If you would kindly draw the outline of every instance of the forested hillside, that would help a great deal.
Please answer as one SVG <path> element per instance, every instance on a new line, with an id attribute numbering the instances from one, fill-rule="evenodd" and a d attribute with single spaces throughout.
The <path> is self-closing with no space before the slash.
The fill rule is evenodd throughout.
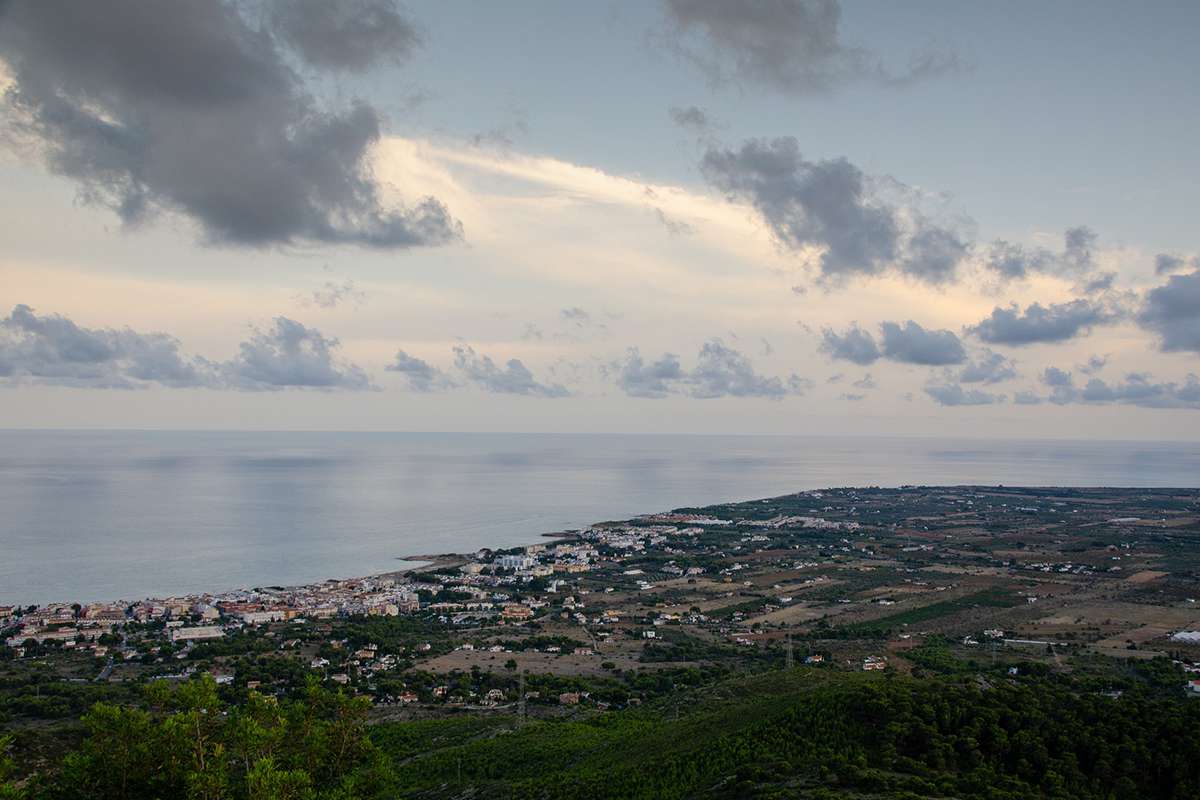
<path id="1" fill-rule="evenodd" d="M 86 715 L 87 736 L 53 775 L 0 790 L 3 798 L 201 798 L 205 800 L 427 797 L 570 798 L 919 797 L 1000 798 L 1192 798 L 1200 796 L 1200 703 L 1158 695 L 1151 689 L 1129 691 L 1119 698 L 1084 691 L 1059 677 L 1016 682 L 837 673 L 798 667 L 737 678 L 645 707 L 568 720 L 463 717 L 368 726 L 365 702 L 314 688 L 299 699 L 281 702 L 252 695 L 245 705 L 224 707 L 211 680 L 199 679 L 173 689 L 153 687 L 145 710 L 99 705 Z"/>

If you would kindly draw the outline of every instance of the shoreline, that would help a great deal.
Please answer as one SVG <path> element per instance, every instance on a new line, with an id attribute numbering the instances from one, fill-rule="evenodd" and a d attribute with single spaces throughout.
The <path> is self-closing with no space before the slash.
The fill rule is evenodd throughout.
<path id="1" fill-rule="evenodd" d="M 188 591 L 130 599 L 125 597 L 84 600 L 77 599 L 58 599 L 39 603 L 14 601 L 0 596 L 0 608 L 56 608 L 78 604 L 84 606 L 130 607 L 143 603 L 168 602 L 185 599 L 215 598 L 259 592 L 273 592 L 292 593 L 315 589 L 332 584 L 345 584 L 355 582 L 404 579 L 422 571 L 456 566 L 469 562 L 475 552 L 494 549 L 485 546 L 468 553 L 443 552 L 395 556 L 394 561 L 409 562 L 410 566 L 359 575 L 336 578 L 329 577 L 307 582 L 291 584 L 261 584 L 253 586 L 244 585 L 227 589 L 211 589 Z M 577 531 L 558 531 L 537 534 L 548 543 L 577 541 Z M 529 542 L 499 549 L 519 549 L 544 542 Z"/>
<path id="2" fill-rule="evenodd" d="M 395 580 L 409 577 L 418 572 L 464 564 L 472 559 L 475 552 L 521 549 L 534 545 L 579 542 L 579 529 L 542 532 L 534 536 L 533 540 L 498 548 L 483 546 L 469 552 L 420 553 L 393 557 L 394 561 L 410 562 L 410 566 L 337 578 L 327 577 L 299 583 L 242 585 L 226 589 L 204 589 L 146 596 L 134 599 L 119 596 L 115 599 L 71 600 L 58 599 L 39 603 L 16 601 L 0 596 L 0 608 L 48 608 L 68 606 L 74 603 L 86 606 L 125 606 L 190 598 L 217 598 L 257 592 L 284 593 L 316 589 L 324 586 L 385 579 Z M 889 490 L 918 489 L 922 490 L 981 489 L 1017 491 L 1076 490 L 1122 492 L 1141 491 L 1190 492 L 1196 489 L 1185 486 L 1117 486 L 1099 485 L 1083 486 L 1043 484 L 1039 485 L 948 483 L 944 484 L 899 484 L 883 488 Z M 814 490 L 803 489 L 776 498 L 809 492 L 835 491 L 865 487 L 827 487 Z M 634 515 L 624 521 L 672 512 L 658 511 Z M 588 528 L 623 521 L 607 519 L 591 523 Z M 732 503 L 763 501 L 774 498 L 752 498 L 748 500 L 725 501 Z M 704 508 L 708 506 L 686 506 L 690 508 Z"/>

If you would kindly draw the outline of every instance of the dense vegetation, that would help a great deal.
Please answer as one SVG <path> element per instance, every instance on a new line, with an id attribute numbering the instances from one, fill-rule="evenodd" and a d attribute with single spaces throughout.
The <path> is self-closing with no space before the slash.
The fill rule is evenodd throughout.
<path id="1" fill-rule="evenodd" d="M 473 786 L 487 796 L 520 798 L 797 797 L 848 796 L 882 793 L 892 797 L 940 796 L 991 798 L 1062 797 L 1089 798 L 1200 797 L 1200 704 L 1139 693 L 1118 699 L 1080 694 L 1051 679 L 986 687 L 969 682 L 823 673 L 803 669 L 726 683 L 690 713 L 677 719 L 660 709 L 604 715 L 589 721 L 531 723 L 509 735 L 484 737 L 465 744 L 433 741 L 434 724 L 425 754 L 408 762 L 398 777 L 407 794 L 455 795 Z M 408 739 L 403 750 L 408 758 L 419 749 Z"/>
<path id="2" fill-rule="evenodd" d="M 82 717 L 87 734 L 79 747 L 68 754 L 53 775 L 36 777 L 23 787 L 0 783 L 0 798 L 131 800 L 146 798 L 191 798 L 195 800 L 288 800 L 373 797 L 390 781 L 390 766 L 367 738 L 368 701 L 311 687 L 302 699 L 282 702 L 252 693 L 244 704 L 231 708 L 221 701 L 214 680 L 206 676 L 171 687 L 163 681 L 148 686 L 145 708 L 98 703 Z M 0 781 L 7 766 L 0 760 Z"/>
<path id="3" fill-rule="evenodd" d="M 367 726 L 367 701 L 311 687 L 301 699 L 280 701 L 252 694 L 244 705 L 225 707 L 210 679 L 192 680 L 173 689 L 152 685 L 145 709 L 98 704 L 83 718 L 88 734 L 55 774 L 17 789 L 2 776 L 13 766 L 0 758 L 0 798 L 192 798 L 219 799 L 439 797 L 558 798 L 766 798 L 838 797 L 1079 798 L 1179 798 L 1200 796 L 1200 702 L 1168 696 L 1148 684 L 1114 699 L 1055 676 L 985 681 L 975 677 L 912 678 L 893 674 L 851 674 L 798 668 L 737 678 L 675 693 L 640 709 L 523 722 L 505 715 L 455 717 Z"/>

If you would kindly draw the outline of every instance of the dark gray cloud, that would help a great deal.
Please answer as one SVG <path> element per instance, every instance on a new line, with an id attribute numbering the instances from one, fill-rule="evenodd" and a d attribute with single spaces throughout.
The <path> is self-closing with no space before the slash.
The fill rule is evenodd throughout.
<path id="1" fill-rule="evenodd" d="M 994 394 L 974 389 L 969 390 L 956 383 L 932 384 L 924 387 L 924 392 L 942 406 L 974 406 L 995 404 L 1004 402 L 1006 398 L 1001 394 Z"/>
<path id="2" fill-rule="evenodd" d="M 1077 369 L 1084 374 L 1091 375 L 1095 374 L 1103 370 L 1108 363 L 1109 359 L 1108 355 L 1091 355 L 1085 364 L 1077 365 Z"/>
<path id="3" fill-rule="evenodd" d="M 657 360 L 649 364 L 645 362 L 637 348 L 630 348 L 624 360 L 616 365 L 616 384 L 626 394 L 634 397 L 653 398 L 666 397 L 677 383 L 686 377 L 678 357 L 673 354 L 665 353 Z"/>
<path id="4" fill-rule="evenodd" d="M 340 108 L 324 107 L 289 60 L 285 41 L 310 65 L 355 68 L 387 56 L 376 49 L 397 41 L 398 29 L 385 4 L 368 0 L 353 7 L 375 11 L 359 17 L 337 4 L 307 2 L 280 6 L 265 25 L 253 24 L 233 2 L 151 3 L 123 0 L 101 3 L 78 3 L 61 0 L 16 0 L 0 6 L 0 57 L 15 81 L 4 96 L 3 112 L 10 139 L 39 154 L 52 172 L 74 180 L 84 201 L 109 207 L 130 228 L 165 212 L 178 212 L 198 224 L 205 242 L 245 247 L 309 242 L 395 248 L 446 243 L 461 237 L 461 227 L 438 200 L 429 197 L 406 209 L 385 205 L 367 155 L 381 136 L 381 117 L 371 105 L 357 99 Z M 325 51 L 308 41 L 309 33 L 327 36 Z M 300 19 L 314 10 L 321 18 Z"/>
<path id="5" fill-rule="evenodd" d="M 710 128 L 711 122 L 706 112 L 695 105 L 686 107 L 673 107 L 669 108 L 669 114 L 674 123 L 679 127 L 690 130 L 696 133 L 704 133 Z"/>
<path id="6" fill-rule="evenodd" d="M 944 284 L 955 279 L 958 266 L 970 248 L 955 232 L 938 226 L 919 216 L 909 225 L 902 224 L 898 208 L 871 189 L 869 177 L 844 158 L 816 162 L 804 160 L 795 138 L 750 139 L 736 149 L 709 147 L 699 166 L 708 183 L 731 199 L 752 204 L 780 245 L 793 250 L 809 247 L 824 248 L 820 261 L 821 279 L 830 284 L 855 276 L 877 276 L 891 269 L 929 284 Z M 912 191 L 893 181 L 889 182 L 905 193 Z"/>
<path id="7" fill-rule="evenodd" d="M 970 245 L 953 231 L 921 221 L 908 243 L 907 253 L 900 267 L 902 272 L 930 284 L 943 284 L 956 280 L 958 267 L 970 252 Z"/>
<path id="8" fill-rule="evenodd" d="M 702 346 L 697 356 L 695 368 L 684 370 L 678 357 L 668 353 L 648 365 L 636 348 L 630 348 L 623 360 L 610 366 L 618 385 L 627 395 L 660 399 L 670 394 L 682 394 L 699 399 L 711 399 L 723 397 L 758 397 L 780 399 L 790 394 L 801 394 L 811 387 L 812 383 L 793 374 L 786 378 L 760 375 L 755 369 L 751 360 L 738 350 L 728 347 L 719 339 L 711 339 Z"/>
<path id="9" fill-rule="evenodd" d="M 1012 243 L 1002 240 L 997 240 L 991 245 L 985 264 L 994 272 L 1004 279 L 1023 279 L 1031 273 L 1047 273 L 1056 260 L 1054 253 L 1042 248 L 1030 248 L 1018 243 Z"/>
<path id="10" fill-rule="evenodd" d="M 1109 405 L 1129 405 L 1148 408 L 1165 409 L 1200 409 L 1200 378 L 1190 373 L 1182 385 L 1174 382 L 1158 382 L 1148 373 L 1129 373 L 1123 382 L 1113 383 L 1094 377 L 1081 387 L 1077 386 L 1071 373 L 1055 367 L 1048 367 L 1042 372 L 1041 381 L 1051 392 L 1043 398 L 1031 392 L 1022 393 L 1024 401 L 1031 404 L 1046 401 L 1059 405 L 1078 404 Z"/>
<path id="11" fill-rule="evenodd" d="M 959 364 L 966 360 L 966 351 L 958 336 L 949 330 L 927 330 L 910 319 L 902 325 L 894 322 L 883 322 L 880 327 L 882 336 L 882 353 L 884 358 L 904 363 L 932 366 L 941 366 Z"/>
<path id="12" fill-rule="evenodd" d="M 393 362 L 385 366 L 385 370 L 402 374 L 410 390 L 425 393 L 445 390 L 458 385 L 449 375 L 420 358 L 408 355 L 404 350 L 398 350 Z"/>
<path id="13" fill-rule="evenodd" d="M 704 156 L 700 167 L 708 182 L 731 198 L 746 201 L 755 207 L 780 243 L 787 247 L 822 246 L 827 248 L 821 259 L 822 272 L 827 278 L 850 273 L 879 274 L 896 258 L 899 246 L 899 231 L 892 209 L 869 198 L 862 171 L 844 159 L 816 162 L 804 161 L 794 137 L 748 141 L 737 150 L 711 148 Z"/>
<path id="14" fill-rule="evenodd" d="M 1085 274 L 1091 271 L 1094 265 L 1093 253 L 1098 237 L 1095 231 L 1086 226 L 1078 226 L 1066 230 L 1064 234 L 1064 248 L 1061 260 L 1067 271 L 1077 274 Z"/>
<path id="15" fill-rule="evenodd" d="M 820 351 L 837 360 L 846 360 L 864 366 L 872 364 L 883 356 L 871 333 L 860 328 L 857 324 L 853 325 L 843 333 L 839 333 L 829 328 L 822 329 L 822 341 L 819 347 Z"/>
<path id="16" fill-rule="evenodd" d="M 1101 303 L 1084 299 L 1079 299 L 1065 303 L 1045 306 L 1035 302 L 1022 311 L 1014 304 L 1008 308 L 996 307 L 989 317 L 967 330 L 989 344 L 1018 346 L 1038 343 L 1061 342 L 1089 333 L 1094 326 L 1114 323 L 1121 318 L 1120 312 Z"/>
<path id="17" fill-rule="evenodd" d="M 301 388 L 365 390 L 372 388 L 370 379 L 362 369 L 339 358 L 339 342 L 286 317 L 277 317 L 269 330 L 255 330 L 249 340 L 241 343 L 237 357 L 220 363 L 182 353 L 180 341 L 166 333 L 140 333 L 127 329 L 87 329 L 60 315 L 38 317 L 30 307 L 19 304 L 0 324 L 0 376 L 12 381 L 29 381 L 87 388 L 139 388 L 154 385 L 176 388 L 244 389 L 249 391 Z"/>
<path id="18" fill-rule="evenodd" d="M 1137 319 L 1141 325 L 1159 336 L 1159 348 L 1165 352 L 1187 352 L 1200 353 L 1200 268 L 1190 274 L 1172 275 L 1165 284 L 1148 291 Z"/>
<path id="19" fill-rule="evenodd" d="M 403 16 L 393 0 L 339 0 L 335 3 L 324 0 L 270 0 L 269 5 L 269 19 L 276 34 L 307 64 L 318 69 L 341 70 L 361 73 L 385 61 L 398 63 L 410 55 L 421 43 L 421 38 L 414 24 Z"/>
<path id="20" fill-rule="evenodd" d="M 871 333 L 853 323 L 843 334 L 828 328 L 823 329 L 819 350 L 834 359 L 847 361 L 866 366 L 882 358 L 903 363 L 931 366 L 942 366 L 959 364 L 966 360 L 966 350 L 958 336 L 949 330 L 927 330 L 913 320 L 902 323 L 887 321 L 880 324 L 881 337 L 879 344 Z"/>
<path id="21" fill-rule="evenodd" d="M 1194 269 L 1200 269 L 1200 257 L 1194 257 L 1190 259 L 1174 254 L 1157 254 L 1155 261 L 1155 275 L 1162 275 L 1189 268 Z"/>
<path id="22" fill-rule="evenodd" d="M 569 396 L 570 392 L 560 384 L 539 382 L 528 368 L 518 359 L 509 359 L 503 368 L 498 367 L 489 356 L 477 354 L 469 345 L 458 345 L 453 348 L 455 356 L 455 365 L 467 379 L 485 391 L 496 393 L 556 398 Z"/>
<path id="23" fill-rule="evenodd" d="M 1052 366 L 1045 369 L 1041 375 L 1041 382 L 1050 389 L 1050 396 L 1046 399 L 1053 403 L 1061 405 L 1077 401 L 1079 397 L 1074 385 L 1074 379 L 1072 373 Z"/>
<path id="24" fill-rule="evenodd" d="M 1082 281 L 1075 286 L 1075 291 L 1082 294 L 1092 295 L 1107 292 L 1113 289 L 1118 275 L 1115 271 L 1111 271 L 1095 275 Z"/>
<path id="25" fill-rule="evenodd" d="M 138 388 L 154 384 L 176 388 L 213 386 L 218 382 L 214 365 L 204 359 L 182 355 L 178 339 L 164 333 L 140 333 L 127 329 L 87 329 L 60 315 L 38 316 L 30 306 L 16 305 L 7 318 L 0 318 L 0 378 L 10 382 L 24 381 L 89 388 Z"/>
<path id="26" fill-rule="evenodd" d="M 1017 374 L 1014 360 L 986 348 L 962 368 L 957 377 L 958 382 L 965 383 L 976 383 L 993 384 L 1015 378 Z"/>
<path id="27" fill-rule="evenodd" d="M 1003 280 L 1022 280 L 1034 274 L 1081 278 L 1088 276 L 1095 269 L 1094 252 L 1099 235 L 1088 226 L 1078 226 L 1065 230 L 1063 248 L 1059 253 L 1040 247 L 1030 247 L 1002 240 L 993 241 L 985 260 L 985 265 Z M 1095 285 L 1094 291 L 1111 287 L 1112 278 L 1106 275 L 1086 282 Z"/>
<path id="28" fill-rule="evenodd" d="M 786 383 L 778 377 L 758 375 L 750 359 L 738 351 L 726 346 L 717 338 L 703 344 L 696 365 L 690 376 L 692 396 L 704 399 L 728 396 L 737 397 L 763 397 L 778 399 L 790 393 L 802 393 L 809 385 L 797 376 L 791 375 Z"/>
<path id="29" fill-rule="evenodd" d="M 700 67 L 715 84 L 731 80 L 797 93 L 826 92 L 851 82 L 866 81 L 887 85 L 902 85 L 962 68 L 953 52 L 929 49 L 911 55 L 908 66 L 898 72 L 887 69 L 876 55 L 863 48 L 843 44 L 839 33 L 841 9 L 838 0 L 666 0 L 665 5 L 673 46 L 680 55 Z"/>
<path id="30" fill-rule="evenodd" d="M 327 338 L 316 329 L 282 316 L 274 319 L 272 327 L 265 330 L 255 329 L 250 339 L 242 342 L 235 358 L 220 365 L 225 385 L 242 390 L 264 391 L 294 388 L 364 390 L 373 388 L 370 378 L 361 368 L 342 359 L 339 354 L 340 344 L 336 338 Z"/>

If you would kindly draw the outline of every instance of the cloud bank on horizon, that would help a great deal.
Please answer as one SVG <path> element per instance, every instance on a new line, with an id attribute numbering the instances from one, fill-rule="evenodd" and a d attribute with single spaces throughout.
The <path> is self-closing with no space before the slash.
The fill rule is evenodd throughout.
<path id="1" fill-rule="evenodd" d="M 15 0 L 0 6 L 0 145 L 4 152 L 3 229 L 15 245 L 0 260 L 0 382 L 16 407 L 13 425 L 48 425 L 44 399 L 54 394 L 72 426 L 128 419 L 81 390 L 136 390 L 148 410 L 190 390 L 229 396 L 216 415 L 271 392 L 283 425 L 330 426 L 350 407 L 376 428 L 537 427 L 538 420 L 602 429 L 795 431 L 806 415 L 836 429 L 918 433 L 981 420 L 1042 434 L 1062 433 L 1060 408 L 1098 432 L 1125 423 L 1148 435 L 1176 435 L 1200 406 L 1200 262 L 1188 226 L 1166 229 L 1152 220 L 1108 234 L 1121 200 L 1080 190 L 1059 209 L 1025 200 L 1053 189 L 1014 160 L 1025 198 L 937 185 L 964 151 L 935 152 L 918 140 L 952 126 L 1011 124 L 954 105 L 978 83 L 1012 80 L 969 40 L 970 13 L 923 6 L 884 10 L 826 0 L 675 0 L 619 7 L 600 29 L 562 8 L 541 21 L 576 33 L 581 66 L 609 66 L 620 38 L 626 68 L 639 72 L 617 114 L 601 114 L 606 90 L 584 87 L 551 41 L 531 47 L 523 65 L 486 62 L 489 44 L 460 29 L 454 10 L 387 0 L 217 2 L 179 6 Z M 1079 185 L 1110 180 L 1104 166 L 1073 164 L 1060 174 Z M 654 170 L 622 140 L 631 132 L 670 158 Z M 859 123 L 868 109 L 917 134 L 872 133 Z M 578 100 L 579 130 L 559 113 Z M 503 78 L 509 97 L 498 103 L 490 81 Z"/>

